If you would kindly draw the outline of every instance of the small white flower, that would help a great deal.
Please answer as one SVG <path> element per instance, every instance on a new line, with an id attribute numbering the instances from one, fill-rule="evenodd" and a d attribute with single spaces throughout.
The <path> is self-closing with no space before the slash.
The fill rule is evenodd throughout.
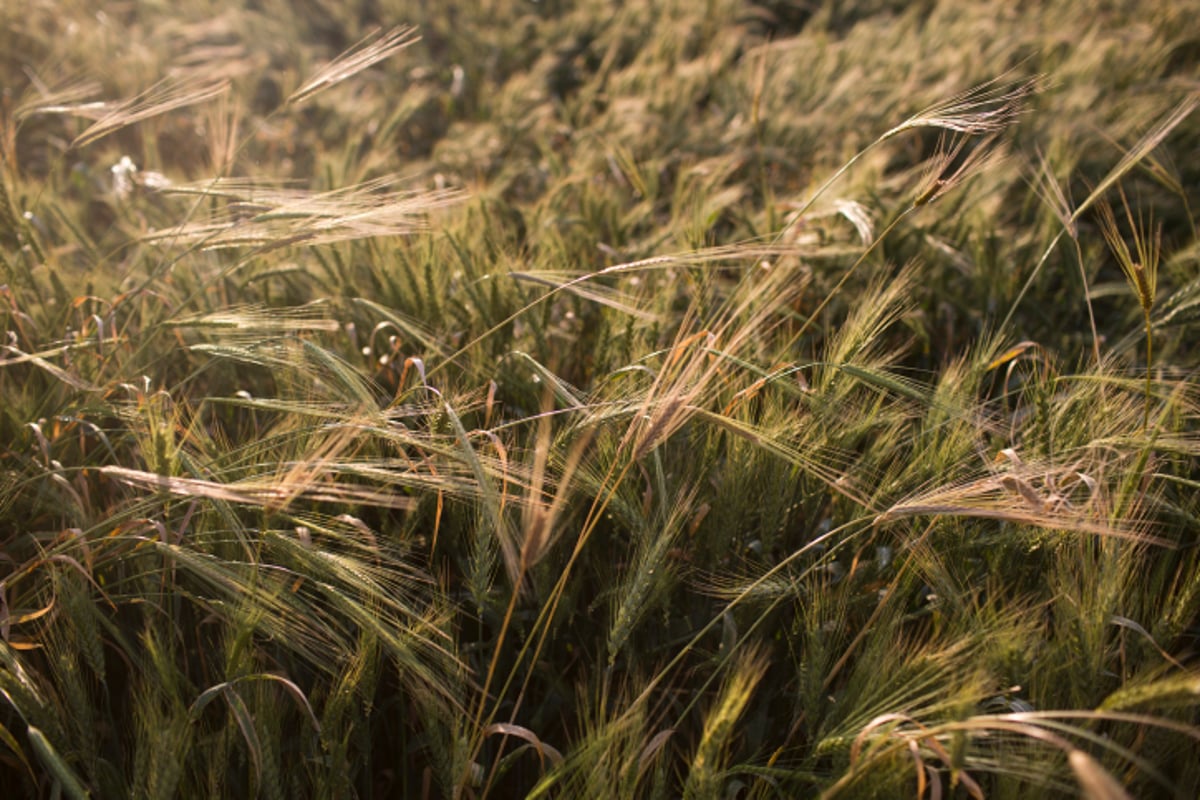
<path id="1" fill-rule="evenodd" d="M 172 186 L 172 182 L 165 176 L 159 172 L 151 171 L 147 171 L 142 173 L 140 184 L 148 189 L 159 191 L 164 190 Z"/>
<path id="2" fill-rule="evenodd" d="M 133 176 L 139 169 L 129 156 L 122 156 L 119 162 L 111 167 L 113 178 L 113 193 L 120 200 L 126 199 L 133 189 Z"/>

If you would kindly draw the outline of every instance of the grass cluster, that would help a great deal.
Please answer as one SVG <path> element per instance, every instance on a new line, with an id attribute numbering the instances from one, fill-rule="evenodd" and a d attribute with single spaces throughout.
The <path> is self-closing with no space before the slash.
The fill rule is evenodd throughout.
<path id="1" fill-rule="evenodd" d="M 0 786 L 29 797 L 995 797 L 1194 797 L 1200 787 L 1200 241 L 1197 237 L 1200 53 L 1193 2 L 612 2 L 597 0 L 103 2 L 30 0 L 0 6 Z"/>

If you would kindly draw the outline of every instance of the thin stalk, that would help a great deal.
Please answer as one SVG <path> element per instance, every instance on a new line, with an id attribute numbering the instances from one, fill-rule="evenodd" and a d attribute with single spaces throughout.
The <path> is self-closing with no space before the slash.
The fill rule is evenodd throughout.
<path id="1" fill-rule="evenodd" d="M 1144 306 L 1143 314 L 1146 337 L 1146 348 L 1147 356 L 1145 380 L 1145 404 L 1143 416 L 1143 432 L 1149 432 L 1149 420 L 1152 397 L 1152 384 L 1151 375 L 1153 351 L 1152 344 L 1152 332 L 1149 308 Z"/>

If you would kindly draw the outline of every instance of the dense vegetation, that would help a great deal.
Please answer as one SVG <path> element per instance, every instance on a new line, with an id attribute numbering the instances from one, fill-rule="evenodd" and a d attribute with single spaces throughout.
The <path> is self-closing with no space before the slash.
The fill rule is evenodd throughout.
<path id="1" fill-rule="evenodd" d="M 1200 41 L 1192 2 L 743 2 L 196 0 L 190 3 L 29 0 L 0 7 L 0 781 L 8 796 L 191 797 L 1195 797 L 1200 787 L 1200 269 Z"/>

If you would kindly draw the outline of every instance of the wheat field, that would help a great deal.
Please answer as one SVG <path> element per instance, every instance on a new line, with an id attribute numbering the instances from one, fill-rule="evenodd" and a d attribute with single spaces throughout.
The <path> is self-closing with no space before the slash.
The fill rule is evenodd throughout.
<path id="1" fill-rule="evenodd" d="M 1200 789 L 1200 44 L 1197 2 L 888 1 L 335 0 L 29 0 L 0 4 L 0 779 L 8 797 L 521 798 L 1195 798 Z"/>

